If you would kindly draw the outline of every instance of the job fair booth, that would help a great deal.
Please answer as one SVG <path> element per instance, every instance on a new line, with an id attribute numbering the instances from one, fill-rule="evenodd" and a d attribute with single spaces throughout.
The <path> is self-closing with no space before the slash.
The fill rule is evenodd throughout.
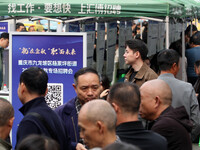
<path id="1" fill-rule="evenodd" d="M 80 69 L 86 66 L 86 33 L 61 33 L 57 34 L 49 33 L 44 33 L 40 34 L 36 33 L 11 33 L 10 44 L 11 44 L 10 55 L 10 97 L 12 100 L 12 104 L 15 109 L 15 119 L 12 132 L 13 135 L 12 142 L 14 146 L 16 142 L 15 134 L 16 135 L 18 125 L 21 120 L 23 116 L 18 110 L 22 105 L 18 97 L 17 92 L 21 72 L 30 67 L 36 66 L 41 68 L 45 70 L 48 74 L 49 79 L 48 86 L 48 93 L 46 96 L 46 101 L 49 107 L 55 108 L 61 105 L 66 102 L 70 99 L 76 95 L 72 86 L 74 73 Z"/>
<path id="2" fill-rule="evenodd" d="M 176 25 L 180 33 L 183 29 L 179 27 L 185 22 L 185 18 L 189 16 L 196 17 L 198 18 L 199 10 L 199 0 L 170 0 L 166 2 L 166 0 L 146 0 L 136 1 L 130 0 L 124 1 L 118 0 L 110 1 L 104 0 L 98 1 L 88 0 L 83 2 L 79 0 L 71 0 L 67 1 L 61 0 L 41 0 L 40 2 L 37 0 L 1 0 L 0 5 L 0 16 L 9 16 L 8 18 L 16 20 L 17 17 L 23 17 L 36 16 L 39 18 L 49 17 L 65 25 L 68 32 L 44 33 L 34 32 L 36 33 L 24 33 L 14 32 L 14 30 L 2 32 L 10 32 L 9 61 L 8 66 L 9 70 L 4 72 L 5 76 L 9 74 L 9 78 L 6 79 L 9 84 L 9 92 L 6 92 L 6 95 L 11 102 L 15 110 L 15 118 L 12 133 L 12 145 L 15 147 L 17 127 L 23 116 L 18 110 L 22 105 L 18 97 L 17 92 L 20 74 L 27 68 L 35 66 L 39 67 L 45 70 L 49 77 L 48 89 L 49 89 L 46 99 L 47 104 L 52 108 L 56 108 L 71 99 L 76 95 L 72 86 L 74 73 L 81 68 L 92 65 L 92 59 L 94 46 L 95 30 L 95 23 L 97 23 L 97 45 L 96 49 L 97 63 L 96 69 L 102 74 L 102 67 L 104 53 L 101 49 L 107 48 L 107 68 L 106 72 L 109 77 L 112 77 L 113 70 L 117 28 L 117 21 L 119 21 L 119 64 L 120 68 L 123 68 L 124 62 L 123 57 L 125 40 L 131 39 L 132 30 L 131 29 L 133 18 L 142 18 L 151 20 L 152 30 L 149 30 L 151 37 L 149 36 L 150 50 L 151 48 L 150 54 L 152 55 L 156 53 L 155 48 L 168 48 L 170 39 L 170 17 L 175 20 L 182 19 L 183 23 Z M 73 22 L 92 19 L 92 21 L 85 22 L 82 28 L 82 32 L 79 32 L 78 24 Z M 107 22 L 107 43 L 105 47 L 105 22 Z M 159 36 L 153 36 L 154 31 L 160 31 Z M 157 43 L 158 46 L 151 45 L 152 41 Z M 156 42 L 156 38 L 161 41 Z"/>

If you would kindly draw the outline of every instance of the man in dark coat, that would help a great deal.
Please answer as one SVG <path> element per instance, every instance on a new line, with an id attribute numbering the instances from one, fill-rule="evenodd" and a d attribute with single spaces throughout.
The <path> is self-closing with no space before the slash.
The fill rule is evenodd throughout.
<path id="1" fill-rule="evenodd" d="M 154 131 L 158 133 L 166 138 L 168 143 L 168 150 L 192 150 L 192 145 L 189 133 L 191 132 L 192 126 L 185 108 L 182 106 L 177 108 L 173 108 L 171 105 L 172 99 L 172 93 L 170 88 L 166 82 L 162 80 L 158 79 L 148 81 L 143 84 L 140 89 L 141 95 L 140 114 L 142 118 L 152 121 L 150 125 L 149 123 L 149 128 Z"/>
<path id="2" fill-rule="evenodd" d="M 26 70 L 22 73 L 20 77 L 20 81 L 18 89 L 18 96 L 20 100 L 23 105 L 20 109 L 20 111 L 24 116 L 24 117 L 20 123 L 17 132 L 17 141 L 16 148 L 20 142 L 26 137 L 31 134 L 38 134 L 47 136 L 52 138 L 58 142 L 61 150 L 70 150 L 71 148 L 71 143 L 68 137 L 67 132 L 62 121 L 56 113 L 49 107 L 48 106 L 45 101 L 45 96 L 48 90 L 47 87 L 48 80 L 48 76 L 46 72 L 43 70 L 37 67 L 31 67 Z"/>
<path id="3" fill-rule="evenodd" d="M 156 133 L 152 131 L 145 130 L 143 126 L 141 121 L 138 120 L 138 114 L 140 102 L 140 94 L 139 89 L 136 84 L 126 82 L 128 83 L 118 83 L 112 86 L 109 93 L 108 97 L 108 101 L 114 108 L 116 112 L 117 116 L 117 123 L 116 132 L 122 141 L 132 144 L 137 146 L 143 150 L 167 150 L 167 142 L 165 138 Z"/>
<path id="4" fill-rule="evenodd" d="M 86 67 L 79 70 L 75 73 L 74 78 L 75 84 L 74 82 L 73 86 L 76 92 L 77 96 L 55 110 L 55 111 L 61 118 L 62 119 L 69 134 L 72 142 L 72 149 L 75 150 L 83 150 L 85 149 L 83 139 L 82 141 L 79 135 L 80 131 L 80 130 L 78 126 L 78 115 L 81 108 L 86 102 L 99 98 L 101 90 L 100 78 L 97 72 L 97 71 L 92 68 L 91 68 Z"/>

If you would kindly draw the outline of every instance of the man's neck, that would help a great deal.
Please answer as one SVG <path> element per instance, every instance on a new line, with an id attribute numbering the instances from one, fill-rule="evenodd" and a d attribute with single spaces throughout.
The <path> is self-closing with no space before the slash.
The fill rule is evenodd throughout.
<path id="1" fill-rule="evenodd" d="M 115 131 L 113 132 L 111 132 L 107 133 L 105 137 L 107 138 L 104 138 L 104 141 L 102 147 L 103 148 L 108 145 L 113 143 L 117 140 L 117 136 Z"/>
<path id="2" fill-rule="evenodd" d="M 154 120 L 158 118 L 159 118 L 163 111 L 167 109 L 169 106 L 170 105 L 162 105 L 157 111 L 156 115 L 155 116 Z"/>
<path id="3" fill-rule="evenodd" d="M 129 122 L 138 121 L 138 113 L 133 114 L 129 114 L 125 113 L 127 114 L 123 114 L 119 115 L 118 113 L 117 118 L 117 125 L 120 125 L 122 123 Z"/>
<path id="4" fill-rule="evenodd" d="M 33 94 L 28 94 L 23 102 L 23 104 L 24 104 L 36 98 L 41 97 L 44 95 L 39 95 L 35 94 L 37 95 Z"/>
<path id="5" fill-rule="evenodd" d="M 142 66 L 144 62 L 142 60 L 138 60 L 138 61 L 135 62 L 137 63 L 132 64 L 132 69 L 133 67 L 134 71 L 139 71 Z"/>
<path id="6" fill-rule="evenodd" d="M 0 130 L 0 139 L 1 139 L 5 140 L 8 136 L 9 134 L 8 129 L 4 128 L 6 127 L 1 127 Z"/>
<path id="7" fill-rule="evenodd" d="M 173 74 L 175 77 L 175 74 L 168 70 L 166 71 L 162 71 L 161 70 L 160 75 L 164 74 L 169 73 Z"/>

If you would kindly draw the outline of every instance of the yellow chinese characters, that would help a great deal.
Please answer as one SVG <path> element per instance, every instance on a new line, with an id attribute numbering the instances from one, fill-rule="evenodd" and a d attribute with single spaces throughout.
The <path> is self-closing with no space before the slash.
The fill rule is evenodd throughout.
<path id="1" fill-rule="evenodd" d="M 46 55 L 48 51 L 52 56 L 59 55 L 76 55 L 76 50 L 74 48 L 70 49 L 67 48 L 66 50 L 61 48 L 48 48 L 48 50 L 47 52 L 44 48 L 38 49 L 40 48 L 33 49 L 35 48 L 28 48 L 22 47 L 24 48 L 19 48 L 20 51 L 21 49 L 21 54 L 27 55 L 29 54 L 33 55 L 34 54 L 38 55 L 39 54 Z"/>

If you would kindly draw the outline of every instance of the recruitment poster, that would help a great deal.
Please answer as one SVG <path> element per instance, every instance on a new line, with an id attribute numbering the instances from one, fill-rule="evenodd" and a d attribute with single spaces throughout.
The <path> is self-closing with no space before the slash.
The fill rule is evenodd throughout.
<path id="1" fill-rule="evenodd" d="M 70 100 L 72 98 L 76 96 L 75 92 L 72 86 L 73 82 L 73 76 L 75 72 L 82 68 L 86 66 L 86 49 L 87 37 L 86 33 L 69 33 L 58 34 L 50 33 L 15 33 L 11 33 L 11 37 L 10 64 L 10 98 L 14 107 L 15 111 L 15 119 L 12 132 L 12 137 L 13 147 L 16 143 L 16 137 L 17 127 L 23 116 L 18 109 L 22 107 L 22 105 L 18 97 L 17 92 L 19 82 L 20 74 L 26 69 L 30 67 L 36 66 L 44 69 L 47 73 L 49 78 L 48 87 L 48 93 L 46 97 L 46 102 L 51 108 L 55 108 Z"/>
<path id="2" fill-rule="evenodd" d="M 91 23 L 87 23 L 83 24 L 83 32 L 87 32 L 87 65 L 88 67 L 92 67 L 93 63 L 94 48 L 95 40 L 95 23 L 93 22 Z"/>
<path id="3" fill-rule="evenodd" d="M 125 50 L 125 29 L 126 31 L 125 26 L 125 21 L 120 21 L 119 30 L 119 42 L 118 40 L 119 44 L 118 42 L 119 52 L 119 69 L 124 69 L 124 57 L 123 57 Z"/>
<path id="4" fill-rule="evenodd" d="M 97 38 L 96 53 L 96 69 L 100 75 L 101 73 L 102 75 L 104 62 L 105 44 L 105 24 L 104 22 L 100 22 L 99 24 L 98 22 L 97 34 Z"/>
<path id="5" fill-rule="evenodd" d="M 9 28 L 8 22 L 0 22 L 0 34 L 4 32 L 8 32 L 9 31 L 8 26 Z"/>
<path id="6" fill-rule="evenodd" d="M 117 32 L 117 22 L 109 22 L 107 25 L 107 57 L 106 70 L 106 74 L 110 81 L 112 81 L 113 74 L 114 64 L 114 60 L 116 48 Z"/>

